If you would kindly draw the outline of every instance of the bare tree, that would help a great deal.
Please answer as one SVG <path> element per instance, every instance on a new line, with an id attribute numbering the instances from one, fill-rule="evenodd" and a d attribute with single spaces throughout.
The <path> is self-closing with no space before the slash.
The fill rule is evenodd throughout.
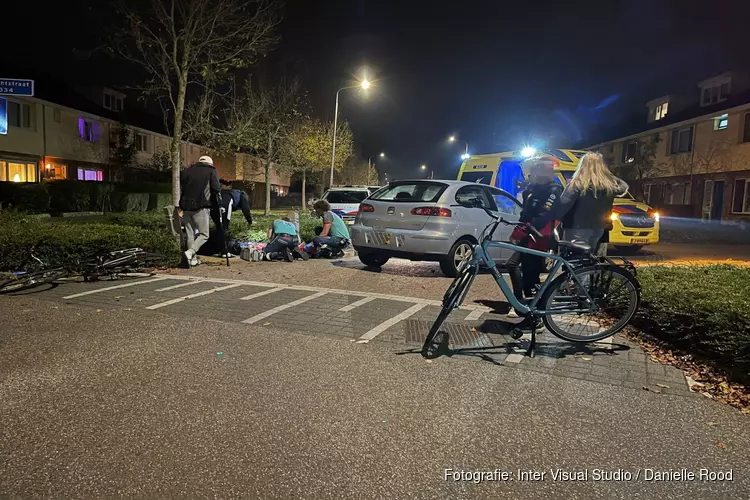
<path id="1" fill-rule="evenodd" d="M 165 113 L 165 121 L 171 122 L 172 135 L 170 148 L 173 198 L 178 203 L 180 192 L 180 143 L 183 137 L 183 117 L 187 97 L 192 87 L 202 87 L 204 91 L 212 88 L 227 76 L 231 69 L 252 64 L 261 55 L 265 54 L 276 43 L 275 29 L 279 22 L 279 3 L 275 0 L 146 0 L 144 9 L 122 0 L 117 11 L 124 20 L 124 25 L 116 31 L 111 48 L 122 57 L 138 65 L 145 71 L 147 78 L 141 88 L 145 95 L 157 99 Z"/>
<path id="2" fill-rule="evenodd" d="M 635 185 L 637 195 L 642 196 L 644 180 L 659 175 L 664 166 L 656 160 L 656 149 L 660 139 L 656 136 L 652 136 L 654 137 L 641 139 L 636 142 L 635 155 L 631 163 L 622 164 L 617 168 L 613 169 L 617 175 L 631 184 L 631 187 Z"/>

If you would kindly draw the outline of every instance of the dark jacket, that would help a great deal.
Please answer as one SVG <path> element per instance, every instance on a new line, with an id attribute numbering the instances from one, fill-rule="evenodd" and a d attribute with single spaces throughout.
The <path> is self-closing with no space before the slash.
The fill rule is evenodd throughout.
<path id="1" fill-rule="evenodd" d="M 224 215 L 225 219 L 228 217 L 229 205 L 231 200 L 233 211 L 238 209 L 241 210 L 248 224 L 252 225 L 252 216 L 250 212 L 250 202 L 247 193 L 244 191 L 236 189 L 232 189 L 230 190 L 222 190 L 220 194 L 222 199 L 221 206 L 225 208 L 227 211 Z"/>
<path id="2" fill-rule="evenodd" d="M 615 195 L 602 192 L 595 193 L 589 189 L 583 193 L 574 188 L 568 186 L 554 204 L 549 212 L 533 222 L 534 228 L 541 229 L 548 221 L 560 220 L 564 229 L 606 229 L 610 223 L 608 218 L 611 212 Z M 622 192 L 627 189 L 627 185 L 623 183 Z"/>
<path id="3" fill-rule="evenodd" d="M 211 165 L 204 163 L 196 163 L 195 165 L 184 170 L 181 176 L 181 194 L 179 202 L 179 207 L 184 210 L 193 211 L 205 208 L 217 208 L 221 206 L 221 188 L 218 175 L 216 169 Z"/>
<path id="4" fill-rule="evenodd" d="M 530 184 L 523 193 L 523 206 L 519 221 L 532 223 L 537 219 L 547 214 L 561 196 L 563 189 L 561 185 L 554 181 L 544 184 Z M 520 241 L 521 245 L 543 251 L 547 250 L 552 232 L 555 219 L 551 219 L 537 230 L 545 237 L 545 241 L 540 241 L 534 242 L 528 238 L 528 234 L 520 228 L 515 230 L 511 238 Z"/>

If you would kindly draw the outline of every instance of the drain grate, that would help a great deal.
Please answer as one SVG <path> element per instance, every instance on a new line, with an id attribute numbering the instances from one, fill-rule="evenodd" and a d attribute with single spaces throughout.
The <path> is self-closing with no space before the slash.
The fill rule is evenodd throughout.
<path id="1" fill-rule="evenodd" d="M 449 334 L 449 345 L 452 348 L 465 347 L 492 347 L 489 337 L 486 334 L 479 331 L 473 331 L 471 326 L 459 323 L 444 322 L 440 330 Z M 404 322 L 404 337 L 407 344 L 415 344 L 422 345 L 432 325 L 432 321 L 414 320 L 408 320 Z"/>

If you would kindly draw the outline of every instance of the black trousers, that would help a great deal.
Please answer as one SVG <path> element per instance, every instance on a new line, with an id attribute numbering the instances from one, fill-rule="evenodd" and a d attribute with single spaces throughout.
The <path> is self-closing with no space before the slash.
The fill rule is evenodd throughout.
<path id="1" fill-rule="evenodd" d="M 511 279 L 511 283 L 514 295 L 519 301 L 523 301 L 524 297 L 524 292 L 531 297 L 534 289 L 534 286 L 540 284 L 540 275 L 544 267 L 544 258 L 520 252 L 514 252 L 508 260 L 506 266 Z"/>
<path id="2" fill-rule="evenodd" d="M 272 241 L 264 248 L 264 253 L 269 254 L 275 254 L 281 252 L 286 248 L 294 249 L 297 245 L 297 240 L 296 236 L 285 234 L 281 234 L 274 237 Z"/>

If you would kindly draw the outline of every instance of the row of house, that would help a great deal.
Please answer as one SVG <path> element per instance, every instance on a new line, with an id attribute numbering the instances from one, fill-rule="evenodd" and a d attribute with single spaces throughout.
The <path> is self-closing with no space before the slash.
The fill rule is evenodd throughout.
<path id="1" fill-rule="evenodd" d="M 699 82 L 694 88 L 683 93 L 662 96 L 646 103 L 647 117 L 628 134 L 599 142 L 586 148 L 601 152 L 617 173 L 634 184 L 639 195 L 649 204 L 672 216 L 697 218 L 705 220 L 750 221 L 750 76 L 737 72 L 729 72 Z"/>
<path id="2" fill-rule="evenodd" d="M 76 180 L 86 182 L 118 182 L 154 178 L 153 173 L 146 166 L 153 163 L 154 155 L 168 152 L 171 137 L 156 130 L 163 130 L 165 126 L 135 106 L 128 107 L 126 94 L 109 88 L 89 88 L 73 90 L 58 83 L 36 80 L 34 97 L 6 95 L 7 103 L 7 134 L 0 134 L 0 182 L 51 182 L 62 179 Z M 250 155 L 238 153 L 231 155 L 212 155 L 220 177 L 243 183 L 265 183 L 264 161 Z M 118 132 L 124 124 L 135 149 L 135 168 L 117 168 L 112 159 Z M 192 165 L 207 151 L 199 145 L 182 140 L 179 157 L 183 166 Z M 272 168 L 272 190 L 281 196 L 288 194 L 290 183 L 289 175 Z M 22 73 L 13 77 L 26 78 Z"/>

